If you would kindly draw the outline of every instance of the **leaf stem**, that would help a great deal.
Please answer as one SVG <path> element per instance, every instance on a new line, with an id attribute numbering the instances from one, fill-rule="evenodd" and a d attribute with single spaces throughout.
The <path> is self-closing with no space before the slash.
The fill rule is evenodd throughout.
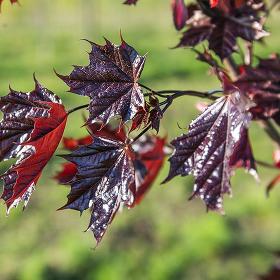
<path id="1" fill-rule="evenodd" d="M 203 98 L 207 98 L 211 100 L 215 100 L 218 98 L 212 95 L 216 93 L 221 93 L 224 91 L 220 90 L 221 89 L 205 92 L 196 91 L 190 90 L 164 90 L 156 91 L 144 85 L 139 83 L 140 86 L 146 89 L 155 95 L 156 95 L 163 98 L 169 98 L 172 96 L 173 99 L 182 96 L 191 96 Z"/>
<path id="2" fill-rule="evenodd" d="M 69 110 L 67 113 L 67 115 L 68 115 L 79 110 L 86 108 L 90 105 L 88 104 L 84 104 L 86 105 L 82 105 Z"/>
<path id="3" fill-rule="evenodd" d="M 216 100 L 220 97 L 214 96 L 212 94 L 224 92 L 221 90 L 215 90 L 207 92 L 194 91 L 186 90 L 165 90 L 163 91 L 159 91 L 160 94 L 173 94 L 171 95 L 165 96 L 165 98 L 170 98 L 175 99 L 182 96 L 192 96 L 196 97 L 205 98 L 212 100 Z"/>

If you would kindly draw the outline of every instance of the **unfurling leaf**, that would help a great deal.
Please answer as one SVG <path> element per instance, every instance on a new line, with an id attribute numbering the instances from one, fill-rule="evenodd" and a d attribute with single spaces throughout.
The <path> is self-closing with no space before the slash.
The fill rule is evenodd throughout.
<path id="1" fill-rule="evenodd" d="M 123 127 L 114 128 L 109 125 L 102 127 L 97 124 L 93 124 L 88 126 L 92 143 L 85 146 L 78 146 L 86 137 L 79 140 L 71 141 L 77 145 L 66 145 L 67 149 L 75 150 L 71 155 L 63 156 L 70 162 L 63 165 L 63 170 L 55 177 L 59 182 L 71 184 L 71 191 L 68 197 L 68 203 L 60 209 L 66 209 L 70 208 L 82 212 L 88 208 L 92 208 L 92 213 L 89 228 L 93 233 L 97 241 L 100 242 L 106 230 L 119 208 L 124 205 L 130 208 L 139 203 L 150 188 L 162 166 L 164 158 L 164 151 L 165 139 L 152 136 L 144 136 L 131 144 L 130 145 Z"/>
<path id="2" fill-rule="evenodd" d="M 89 55 L 90 64 L 84 67 L 80 66 L 75 66 L 73 72 L 68 76 L 59 76 L 70 88 L 70 92 L 89 97 L 91 101 L 88 109 L 90 113 L 88 123 L 100 121 L 106 125 L 112 117 L 120 116 L 123 122 L 130 120 L 141 110 L 145 109 L 145 103 L 144 96 L 138 83 L 145 61 L 145 57 L 141 56 L 130 46 L 122 39 L 121 45 L 117 46 L 106 40 L 106 46 L 101 46 L 91 42 L 92 50 Z"/>
<path id="3" fill-rule="evenodd" d="M 218 99 L 215 103 L 211 105 L 195 120 L 190 124 L 188 133 L 179 137 L 170 143 L 176 148 L 174 153 L 169 160 L 171 164 L 169 175 L 165 181 L 167 181 L 178 175 L 185 176 L 190 174 L 194 174 L 195 180 L 194 191 L 192 197 L 198 196 L 206 203 L 207 209 L 222 211 L 223 194 L 227 193 L 231 194 L 230 178 L 232 174 L 233 168 L 231 164 L 231 158 L 235 156 L 234 154 L 241 149 L 237 146 L 242 143 L 241 138 L 247 128 L 250 121 L 251 117 L 248 111 L 251 105 L 249 99 L 242 95 L 237 88 L 233 88 L 231 92 L 227 92 L 227 95 Z"/>
<path id="4" fill-rule="evenodd" d="M 48 162 L 55 151 L 62 137 L 66 123 L 67 115 L 61 101 L 55 94 L 44 88 L 35 80 L 35 90 L 27 93 L 19 92 L 13 90 L 6 96 L 0 98 L 0 109 L 3 113 L 3 119 L 0 123 L 0 161 L 12 158 L 18 158 L 17 162 L 7 171 L 2 176 L 4 183 L 4 190 L 1 198 L 5 200 L 8 210 L 13 206 L 17 206 L 22 199 L 26 205 L 43 169 Z"/>
<path id="5" fill-rule="evenodd" d="M 180 29 L 184 28 L 188 15 L 188 10 L 184 2 L 184 0 L 172 0 L 171 5 L 172 3 L 173 18 L 174 24 L 177 30 L 182 30 Z"/>

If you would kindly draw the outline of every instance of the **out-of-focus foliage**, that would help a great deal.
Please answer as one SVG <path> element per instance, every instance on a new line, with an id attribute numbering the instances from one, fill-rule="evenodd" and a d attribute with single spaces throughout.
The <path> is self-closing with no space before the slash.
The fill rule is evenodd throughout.
<path id="1" fill-rule="evenodd" d="M 275 188 L 269 199 L 265 199 L 265 187 L 272 176 L 277 174 L 277 170 L 265 170 L 259 166 L 260 176 L 263 180 L 258 188 L 252 177 L 240 169 L 233 181 L 233 199 L 226 198 L 226 216 L 222 217 L 214 213 L 206 214 L 204 206 L 199 200 L 188 202 L 187 199 L 191 193 L 193 182 L 191 178 L 179 178 L 164 186 L 159 184 L 168 174 L 168 163 L 164 168 L 159 179 L 145 199 L 145 203 L 132 210 L 126 210 L 116 217 L 114 225 L 104 238 L 104 242 L 95 250 L 90 249 L 95 245 L 92 235 L 81 232 L 81 227 L 87 228 L 89 215 L 85 212 L 81 219 L 78 213 L 53 211 L 62 205 L 69 190 L 49 179 L 57 170 L 62 160 L 54 157 L 47 167 L 30 204 L 24 213 L 19 209 L 10 214 L 9 219 L 5 218 L 5 205 L 1 206 L 0 227 L 1 242 L 0 261 L 0 279 L 35 279 L 154 279 L 230 279 L 254 279 L 268 270 L 275 260 L 270 252 L 279 249 L 280 188 Z M 136 8 L 122 5 L 120 1 L 68 0 L 53 1 L 45 0 L 21 0 L 21 6 L 16 5 L 12 7 L 8 1 L 3 2 L 0 18 L 0 96 L 7 94 L 9 83 L 16 90 L 28 91 L 33 85 L 31 77 L 34 71 L 41 82 L 60 96 L 68 108 L 74 107 L 81 102 L 78 96 L 71 96 L 65 92 L 67 88 L 52 72 L 53 66 L 60 74 L 72 71 L 69 62 L 85 66 L 87 58 L 83 51 L 76 51 L 88 45 L 78 39 L 87 38 L 96 41 L 104 35 L 112 41 L 117 41 L 120 28 L 128 42 L 132 42 L 140 53 L 148 53 L 143 80 L 157 88 L 172 88 L 185 89 L 190 87 L 200 90 L 219 87 L 215 79 L 207 76 L 207 65 L 195 62 L 195 56 L 189 49 L 169 50 L 180 36 L 174 31 L 169 1 L 156 0 L 152 1 L 142 0 Z M 180 134 L 182 130 L 176 125 L 177 119 L 181 128 L 197 115 L 193 105 L 199 100 L 187 97 L 176 104 L 162 121 L 163 135 L 167 134 L 170 139 Z M 255 140 L 253 146 L 256 159 L 261 158 L 272 163 L 272 153 L 274 148 L 258 127 L 254 125 L 250 137 Z M 267 56 L 272 52 L 279 51 L 279 21 L 274 13 L 268 23 L 268 29 L 274 35 L 266 39 L 266 46 L 257 45 L 258 53 Z M 65 135 L 81 137 L 87 134 L 84 129 L 76 130 L 83 123 L 83 116 L 78 113 L 70 117 Z"/>

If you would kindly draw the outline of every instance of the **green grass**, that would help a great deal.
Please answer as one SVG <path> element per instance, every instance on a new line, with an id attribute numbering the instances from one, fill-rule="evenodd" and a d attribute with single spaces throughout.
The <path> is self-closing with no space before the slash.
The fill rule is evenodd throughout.
<path id="1" fill-rule="evenodd" d="M 0 279 L 38 280 L 75 279 L 121 279 L 190 279 L 194 280 L 255 279 L 257 274 L 266 271 L 273 261 L 272 251 L 280 248 L 279 232 L 280 190 L 276 188 L 269 199 L 265 198 L 264 187 L 275 172 L 258 168 L 262 182 L 258 185 L 244 170 L 239 170 L 232 180 L 234 197 L 225 199 L 226 216 L 222 217 L 214 213 L 206 213 L 202 202 L 198 200 L 188 202 L 193 182 L 192 178 L 177 178 L 163 186 L 159 184 L 168 172 L 168 163 L 163 169 L 158 180 L 141 205 L 132 210 L 125 210 L 117 216 L 100 246 L 94 250 L 95 243 L 91 234 L 83 232 L 89 220 L 89 214 L 85 213 L 81 218 L 75 211 L 54 211 L 66 202 L 67 187 L 57 185 L 51 178 L 60 167 L 61 160 L 54 157 L 46 168 L 26 211 L 22 212 L 20 208 L 16 209 L 6 219 L 4 205 L 0 207 Z M 69 73 L 72 64 L 87 65 L 88 44 L 80 39 L 84 38 L 101 43 L 103 35 L 114 42 L 119 42 L 119 33 L 121 29 L 124 38 L 142 54 L 147 53 L 148 57 L 141 82 L 155 89 L 188 89 L 207 90 L 220 87 L 217 80 L 207 74 L 207 65 L 196 62 L 194 53 L 189 50 L 169 50 L 178 42 L 178 34 L 174 31 L 168 1 L 156 0 L 141 0 L 137 8 L 121 6 L 121 0 L 62 0 L 58 1 L 42 0 L 21 0 L 21 7 L 11 7 L 8 2 L 4 3 L 0 20 L 0 95 L 7 94 L 9 84 L 15 89 L 25 91 L 33 90 L 33 71 L 42 83 L 61 97 L 68 108 L 86 103 L 86 99 L 66 92 L 67 88 L 54 74 L 53 67 L 60 73 Z M 184 98 L 177 101 L 165 117 L 161 134 L 166 135 L 171 139 L 183 132 L 178 126 L 185 127 L 198 113 L 193 105 L 199 100 L 193 98 Z M 270 162 L 274 146 L 256 123 L 250 131 L 256 157 Z M 272 33 L 265 46 L 257 45 L 257 51 L 261 56 L 280 51 L 278 14 L 274 14 L 268 25 Z M 74 137 L 85 135 L 85 130 L 81 128 L 82 117 L 77 113 L 69 119 L 66 135 Z M 1 166 L 2 172 L 7 164 Z"/>

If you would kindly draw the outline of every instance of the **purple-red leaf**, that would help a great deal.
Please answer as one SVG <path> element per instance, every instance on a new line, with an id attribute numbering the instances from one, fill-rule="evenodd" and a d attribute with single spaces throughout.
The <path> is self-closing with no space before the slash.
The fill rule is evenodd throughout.
<path id="1" fill-rule="evenodd" d="M 136 158 L 134 162 L 135 170 L 136 182 L 136 186 L 135 197 L 133 206 L 140 203 L 150 188 L 152 184 L 156 178 L 163 164 L 165 155 L 164 148 L 167 139 L 153 136 L 143 136 L 132 145 L 134 152 L 135 150 Z M 145 167 L 142 173 L 141 167 Z"/>
<path id="2" fill-rule="evenodd" d="M 234 167 L 235 168 L 244 168 L 253 176 L 258 180 L 258 177 L 256 163 L 254 158 L 250 141 L 248 133 L 248 129 L 244 129 L 241 134 L 240 137 L 239 143 L 237 144 L 235 149 L 230 159 L 230 166 Z"/>
<path id="3" fill-rule="evenodd" d="M 66 123 L 67 115 L 60 99 L 50 91 L 43 87 L 35 80 L 36 87 L 34 91 L 27 93 L 19 92 L 11 90 L 9 94 L 0 99 L 0 109 L 3 113 L 3 119 L 0 123 L 0 143 L 1 147 L 0 154 L 0 161 L 12 158 L 18 158 L 17 162 L 5 173 L 1 176 L 4 182 L 4 190 L 2 196 L 9 210 L 11 206 L 16 206 L 22 199 L 26 205 L 43 169 L 48 162 L 55 151 L 62 137 Z"/>
<path id="4" fill-rule="evenodd" d="M 201 0 L 199 2 L 200 6 L 192 6 L 192 16 L 187 20 L 186 25 L 187 29 L 184 33 L 177 47 L 192 47 L 207 39 L 211 50 L 212 50 L 222 59 L 226 58 L 232 54 L 237 48 L 237 38 L 239 37 L 250 42 L 260 39 L 269 34 L 263 30 L 263 20 L 261 17 L 261 13 L 265 10 L 263 2 L 258 0 L 250 1 L 211 1 L 211 6 L 216 8 L 211 8 L 206 0 Z"/>
<path id="5" fill-rule="evenodd" d="M 186 21 L 188 17 L 188 10 L 184 2 L 184 0 L 172 0 L 171 5 L 172 5 L 173 17 L 174 24 L 177 30 L 182 30 L 180 29 L 184 28 Z"/>
<path id="6" fill-rule="evenodd" d="M 250 115 L 247 110 L 251 105 L 249 100 L 239 92 L 237 88 L 227 93 L 228 95 L 219 99 L 213 104 L 208 107 L 199 117 L 190 124 L 188 134 L 182 135 L 170 143 L 175 147 L 175 151 L 170 160 L 171 166 L 167 181 L 178 175 L 186 175 L 193 174 L 195 178 L 195 182 L 194 191 L 192 197 L 198 196 L 206 202 L 207 209 L 222 211 L 223 194 L 227 193 L 231 194 L 230 179 L 232 172 L 232 167 L 230 163 L 230 159 L 237 150 L 237 146 L 240 144 L 240 140 L 250 121 Z"/>
<path id="7" fill-rule="evenodd" d="M 120 206 L 124 205 L 130 208 L 140 203 L 158 174 L 163 163 L 165 139 L 152 136 L 144 136 L 134 142 L 130 145 L 123 128 L 113 128 L 108 125 L 99 130 L 94 123 L 87 128 L 92 134 L 92 143 L 85 146 L 79 147 L 80 139 L 72 142 L 77 144 L 76 148 L 71 143 L 70 148 L 75 151 L 71 155 L 63 156 L 71 162 L 63 165 L 63 170 L 55 177 L 59 182 L 71 184 L 71 191 L 68 197 L 68 203 L 60 209 L 72 208 L 81 212 L 88 208 L 92 208 L 92 215 L 89 227 L 93 232 L 97 242 L 99 242 Z"/>
<path id="8" fill-rule="evenodd" d="M 96 137 L 91 145 L 80 147 L 69 155 L 63 157 L 77 166 L 77 172 L 71 183 L 71 191 L 68 197 L 68 202 L 62 209 L 74 209 L 82 212 L 91 207 L 92 209 L 92 214 L 89 226 L 98 242 L 100 242 L 108 226 L 111 222 L 115 214 L 121 205 L 130 206 L 133 202 L 134 171 L 134 167 L 132 161 L 133 154 L 129 145 L 120 141 Z"/>
<path id="9" fill-rule="evenodd" d="M 257 119 L 262 119 L 273 118 L 279 125 L 280 115 L 280 59 L 278 55 L 274 55 L 267 59 L 260 59 L 259 63 L 256 67 L 248 66 L 242 66 L 242 71 L 240 75 L 235 83 L 238 87 L 252 99 L 256 105 L 252 109 L 253 116 Z"/>
<path id="10" fill-rule="evenodd" d="M 68 76 L 59 76 L 70 88 L 70 92 L 89 97 L 91 101 L 88 109 L 90 113 L 88 123 L 99 121 L 105 124 L 112 118 L 116 116 L 120 116 L 123 122 L 130 120 L 141 110 L 145 108 L 145 103 L 144 96 L 138 83 L 139 78 L 143 69 L 145 61 L 145 57 L 141 56 L 130 46 L 122 39 L 121 45 L 117 46 L 106 40 L 105 46 L 101 46 L 91 42 L 92 50 L 89 55 L 90 64 L 84 67 L 80 66 L 75 66 L 73 72 Z"/>

